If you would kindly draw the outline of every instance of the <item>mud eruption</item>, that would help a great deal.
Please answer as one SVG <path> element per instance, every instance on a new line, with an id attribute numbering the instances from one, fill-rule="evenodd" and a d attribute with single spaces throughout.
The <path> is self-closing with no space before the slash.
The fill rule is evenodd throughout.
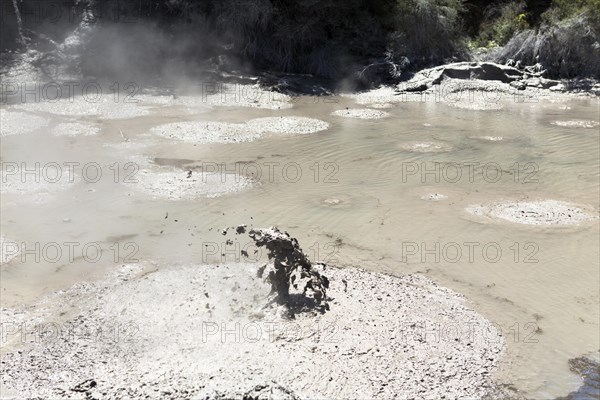
<path id="1" fill-rule="evenodd" d="M 322 311 L 329 310 L 326 291 L 329 287 L 329 279 L 314 269 L 312 264 L 299 245 L 297 239 L 290 237 L 288 233 L 279 231 L 275 226 L 267 229 L 251 229 L 249 235 L 255 242 L 258 247 L 265 247 L 268 251 L 269 260 L 273 260 L 273 265 L 264 265 L 257 274 L 262 277 L 267 267 L 269 268 L 267 278 L 272 287 L 271 295 L 276 293 L 275 301 L 287 305 L 292 315 L 295 308 L 303 309 L 307 307 L 317 307 Z M 297 291 L 302 290 L 303 299 L 295 300 L 295 293 L 290 293 L 290 285 Z M 313 304 L 306 302 L 306 295 L 309 290 L 312 294 Z M 324 268 L 323 264 L 318 264 Z"/>

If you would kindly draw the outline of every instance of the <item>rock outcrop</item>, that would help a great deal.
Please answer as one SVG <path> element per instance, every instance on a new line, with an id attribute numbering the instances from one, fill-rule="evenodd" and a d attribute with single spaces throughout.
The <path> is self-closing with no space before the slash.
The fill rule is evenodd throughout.
<path id="1" fill-rule="evenodd" d="M 539 65 L 520 68 L 515 66 L 498 64 L 490 62 L 460 62 L 436 67 L 423 70 L 414 75 L 410 80 L 397 85 L 398 92 L 421 92 L 429 89 L 436 85 L 440 85 L 446 80 L 455 80 L 476 81 L 482 83 L 485 87 L 485 82 L 490 82 L 506 84 L 515 89 L 520 90 L 524 90 L 528 87 L 562 91 L 561 82 L 543 78 L 544 72 Z"/>

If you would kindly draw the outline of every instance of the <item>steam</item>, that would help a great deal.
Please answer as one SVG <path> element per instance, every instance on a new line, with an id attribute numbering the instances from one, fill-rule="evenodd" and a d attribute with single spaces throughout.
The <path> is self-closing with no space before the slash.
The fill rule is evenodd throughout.
<path id="1" fill-rule="evenodd" d="M 23 27 L 22 20 L 20 12 L 18 5 L 17 0 L 12 0 L 12 2 L 17 22 L 17 27 L 18 31 L 19 41 L 21 45 L 25 45 L 26 43 L 23 33 Z"/>

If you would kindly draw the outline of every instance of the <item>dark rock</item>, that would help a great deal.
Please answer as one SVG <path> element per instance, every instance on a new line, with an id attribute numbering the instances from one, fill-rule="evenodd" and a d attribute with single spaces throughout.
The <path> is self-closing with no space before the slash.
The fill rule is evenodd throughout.
<path id="1" fill-rule="evenodd" d="M 572 372 L 582 376 L 584 381 L 582 386 L 576 391 L 570 393 L 565 397 L 559 398 L 555 400 L 579 400 L 596 399 L 600 398 L 600 366 L 598 362 L 586 357 L 581 357 L 569 360 L 569 365 Z"/>
<path id="2" fill-rule="evenodd" d="M 414 92 L 423 91 L 428 89 L 435 85 L 441 84 L 446 78 L 469 81 L 474 80 L 493 81 L 505 83 L 509 83 L 514 82 L 523 78 L 523 72 L 513 67 L 487 62 L 480 63 L 474 62 L 460 62 L 423 70 L 414 75 L 408 82 L 404 82 L 398 85 L 398 91 L 403 92 Z"/>
<path id="3" fill-rule="evenodd" d="M 526 82 L 522 81 L 514 81 L 510 83 L 510 86 L 515 88 L 518 90 L 524 90 L 528 87 L 527 86 Z"/>

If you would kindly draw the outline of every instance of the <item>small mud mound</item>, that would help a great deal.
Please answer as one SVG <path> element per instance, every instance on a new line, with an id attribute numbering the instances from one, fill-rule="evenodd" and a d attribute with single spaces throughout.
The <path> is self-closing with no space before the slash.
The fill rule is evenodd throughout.
<path id="1" fill-rule="evenodd" d="M 0 109 L 0 137 L 23 134 L 29 133 L 44 127 L 48 125 L 48 120 L 44 118 L 37 116 L 20 112 L 8 111 L 4 109 Z"/>
<path id="2" fill-rule="evenodd" d="M 70 122 L 68 123 L 63 123 L 59 124 L 52 129 L 52 134 L 56 136 L 91 136 L 99 134 L 100 128 L 97 126 L 92 124 L 76 122 Z"/>
<path id="3" fill-rule="evenodd" d="M 499 136 L 472 136 L 471 139 L 479 140 L 489 142 L 500 142 L 505 140 L 503 137 Z"/>
<path id="4" fill-rule="evenodd" d="M 338 110 L 331 113 L 331 115 L 336 116 L 349 118 L 364 119 L 378 119 L 385 118 L 390 116 L 390 114 L 384 111 L 368 109 L 345 109 L 343 110 Z"/>
<path id="5" fill-rule="evenodd" d="M 569 128 L 588 128 L 586 129 L 596 128 L 600 127 L 600 122 L 591 120 L 561 120 L 557 121 L 551 122 L 552 125 Z"/>
<path id="6" fill-rule="evenodd" d="M 257 131 L 250 129 L 244 124 L 239 124 L 208 121 L 190 121 L 188 122 L 180 122 L 161 125 L 151 129 L 151 133 L 161 136 L 178 140 L 188 143 L 199 143 L 203 144 L 210 143 L 232 143 L 253 141 L 261 136 Z"/>
<path id="7" fill-rule="evenodd" d="M 466 110 L 481 111 L 486 111 L 501 110 L 505 107 L 501 103 L 495 102 L 486 101 L 482 99 L 474 101 L 464 100 L 454 102 L 452 101 L 446 102 L 449 106 L 460 109 Z"/>
<path id="8" fill-rule="evenodd" d="M 446 195 L 438 193 L 433 193 L 425 195 L 424 195 L 420 197 L 422 200 L 431 201 L 441 201 L 446 200 L 449 198 Z"/>
<path id="9" fill-rule="evenodd" d="M 128 186 L 152 196 L 173 200 L 189 200 L 197 198 L 206 197 L 211 198 L 242 191 L 250 187 L 252 183 L 249 179 L 235 174 L 208 173 L 204 172 L 195 172 L 180 170 L 165 172 L 156 172 L 148 170 L 142 170 L 132 178 L 132 182 L 126 183 Z"/>
<path id="10" fill-rule="evenodd" d="M 292 100 L 290 96 L 280 93 L 263 89 L 258 85 L 236 84 L 218 84 L 205 87 L 202 94 L 197 96 L 179 96 L 174 100 L 174 104 L 179 104 L 187 106 L 195 106 L 199 105 L 206 106 L 242 107 L 277 110 L 278 109 L 288 109 L 293 107 Z"/>
<path id="11" fill-rule="evenodd" d="M 337 198 L 328 198 L 323 201 L 324 204 L 330 206 L 336 206 L 341 204 L 342 202 L 343 201 Z"/>
<path id="12" fill-rule="evenodd" d="M 428 142 L 406 142 L 399 144 L 399 148 L 405 151 L 422 153 L 435 152 L 446 152 L 452 150 L 452 146 L 448 144 L 441 142 L 433 141 Z"/>
<path id="13" fill-rule="evenodd" d="M 354 100 L 357 104 L 370 107 L 374 104 L 397 103 L 405 101 L 405 100 L 402 96 L 398 96 L 396 91 L 393 87 L 384 86 L 383 87 L 364 92 L 353 94 L 342 94 L 343 97 L 346 97 Z"/>
<path id="14" fill-rule="evenodd" d="M 324 208 L 334 210 L 350 209 L 354 207 L 374 207 L 372 198 L 362 196 L 358 198 L 347 194 L 338 192 L 336 193 L 332 193 L 327 196 L 314 196 L 310 202 L 315 207 Z"/>
<path id="15" fill-rule="evenodd" d="M 256 275 L 260 266 L 251 264 L 165 266 L 134 273 L 116 274 L 102 282 L 80 284 L 52 296 L 28 310 L 33 312 L 22 317 L 29 326 L 36 310 L 44 308 L 44 328 L 54 321 L 59 321 L 60 334 L 50 332 L 22 345 L 19 351 L 5 351 L 2 357 L 3 373 L 0 379 L 4 389 L 20 398 L 68 399 L 76 395 L 89 398 L 180 398 L 243 399 L 245 394 L 256 396 L 260 399 L 329 398 L 391 399 L 400 393 L 408 398 L 484 398 L 493 385 L 491 377 L 501 356 L 504 342 L 490 322 L 466 306 L 463 297 L 420 276 L 395 277 L 353 269 L 328 268 L 324 271 L 331 280 L 329 291 L 331 309 L 324 313 L 299 313 L 293 320 L 283 316 L 281 306 L 264 308 L 270 286 Z M 19 333 L 9 339 L 20 340 Z M 2 309 L 3 321 L 8 310 Z M 69 310 L 68 317 L 59 316 Z"/>
<path id="16" fill-rule="evenodd" d="M 293 134 L 307 134 L 319 132 L 328 129 L 329 125 L 327 122 L 316 119 L 303 117 L 291 117 L 269 117 L 253 119 L 247 122 L 248 127 L 262 133 Z"/>
<path id="17" fill-rule="evenodd" d="M 126 101 L 122 99 L 118 102 L 110 96 L 105 96 L 101 98 L 92 100 L 86 98 L 82 96 L 79 96 L 68 99 L 61 99 L 57 101 L 47 102 L 41 102 L 25 103 L 12 106 L 17 109 L 34 112 L 43 112 L 51 114 L 67 116 L 96 116 L 106 120 L 125 119 L 148 115 L 149 113 L 149 107 L 142 106 L 141 104 L 134 101 Z"/>
<path id="18" fill-rule="evenodd" d="M 542 201 L 520 202 L 512 202 L 498 203 L 490 205 L 482 205 L 470 206 L 466 210 L 474 215 L 503 220 L 514 223 L 530 225 L 574 225 L 598 219 L 598 217 L 590 214 L 582 209 L 568 203 L 554 200 L 544 200 Z"/>
<path id="19" fill-rule="evenodd" d="M 231 123 L 208 121 L 193 121 L 164 124 L 151 129 L 151 133 L 164 137 L 183 141 L 189 143 L 226 143 L 249 142 L 260 138 L 270 133 L 285 135 L 286 134 L 308 134 L 325 130 L 329 127 L 328 123 L 316 119 L 300 117 L 267 117 L 254 119 L 244 123 Z"/>

